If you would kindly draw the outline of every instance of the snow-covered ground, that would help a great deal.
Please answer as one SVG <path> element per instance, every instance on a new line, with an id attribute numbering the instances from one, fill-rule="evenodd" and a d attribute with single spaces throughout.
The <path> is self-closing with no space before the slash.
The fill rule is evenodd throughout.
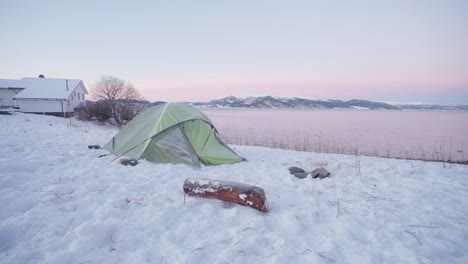
<path id="1" fill-rule="evenodd" d="M 123 167 L 111 156 L 97 158 L 104 150 L 88 150 L 87 145 L 94 144 L 104 145 L 117 130 L 69 119 L 17 113 L 11 116 L 0 116 L 0 263 L 464 263 L 468 263 L 468 166 L 454 165 L 443 168 L 442 163 L 434 163 L 366 157 L 360 157 L 360 174 L 356 172 L 356 156 L 320 154 L 236 146 L 249 162 L 197 169 L 182 165 L 159 164 L 143 161 L 136 167 Z M 185 178 L 198 177 L 236 181 L 259 186 L 265 190 L 271 211 L 263 214 L 251 208 L 221 202 L 216 200 L 184 196 L 182 186 Z M 298 166 L 310 170 L 324 165 L 334 176 L 325 180 L 299 179 L 289 174 L 288 166 Z"/>

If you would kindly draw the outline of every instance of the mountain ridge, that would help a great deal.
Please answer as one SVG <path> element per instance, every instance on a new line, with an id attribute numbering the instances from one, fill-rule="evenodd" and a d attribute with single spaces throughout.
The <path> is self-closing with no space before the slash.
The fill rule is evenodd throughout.
<path id="1" fill-rule="evenodd" d="M 468 111 L 468 105 L 459 104 L 455 105 L 433 104 L 414 104 L 378 102 L 374 101 L 355 99 L 344 101 L 345 100 L 329 99 L 324 100 L 320 99 L 308 99 L 297 97 L 286 98 L 284 97 L 262 96 L 241 98 L 234 96 L 228 96 L 223 98 L 212 100 L 208 102 L 191 102 L 190 104 L 200 107 L 221 108 L 244 108 L 267 109 L 352 109 L 375 110 L 429 110 L 452 111 Z"/>

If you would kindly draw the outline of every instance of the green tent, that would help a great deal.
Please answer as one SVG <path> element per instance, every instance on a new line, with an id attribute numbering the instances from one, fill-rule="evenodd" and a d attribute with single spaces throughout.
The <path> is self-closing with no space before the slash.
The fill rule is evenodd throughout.
<path id="1" fill-rule="evenodd" d="M 200 111 L 188 105 L 177 103 L 167 103 L 152 107 L 138 115 L 116 134 L 103 148 L 118 156 L 125 156 L 137 159 L 144 159 L 158 163 L 172 163 L 177 164 L 181 163 L 200 167 L 200 163 L 207 165 L 216 165 L 239 162 L 245 160 L 236 153 L 218 137 L 217 131 L 207 116 Z"/>

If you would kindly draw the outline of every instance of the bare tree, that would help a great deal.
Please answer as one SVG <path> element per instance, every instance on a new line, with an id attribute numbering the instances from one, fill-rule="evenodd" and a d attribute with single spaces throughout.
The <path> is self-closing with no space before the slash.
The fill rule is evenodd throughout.
<path id="1" fill-rule="evenodd" d="M 104 100 L 109 103 L 112 113 L 112 117 L 117 125 L 120 126 L 127 120 L 131 119 L 142 110 L 140 106 L 134 108 L 135 100 L 143 99 L 133 85 L 113 76 L 102 76 L 95 84 L 92 89 L 92 94 L 95 99 Z"/>

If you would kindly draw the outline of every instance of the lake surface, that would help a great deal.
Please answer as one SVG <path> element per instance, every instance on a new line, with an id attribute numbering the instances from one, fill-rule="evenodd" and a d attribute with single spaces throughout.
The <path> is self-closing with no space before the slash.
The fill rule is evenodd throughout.
<path id="1" fill-rule="evenodd" d="M 262 146 L 278 148 L 330 153 L 339 153 L 406 158 L 429 160 L 448 160 L 467 161 L 468 155 L 468 128 L 468 112 L 405 111 L 339 110 L 271 110 L 249 109 L 211 109 L 201 109 L 212 120 L 224 140 L 231 144 Z"/>

